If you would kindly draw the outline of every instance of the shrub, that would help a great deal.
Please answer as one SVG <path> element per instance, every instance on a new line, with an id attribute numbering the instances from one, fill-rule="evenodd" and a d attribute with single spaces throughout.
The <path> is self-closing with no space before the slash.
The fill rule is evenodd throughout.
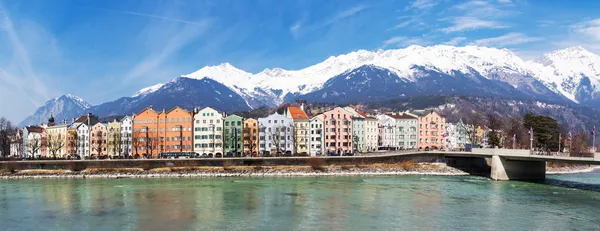
<path id="1" fill-rule="evenodd" d="M 264 170 L 264 167 L 260 165 L 255 166 L 253 167 L 254 171 L 260 171 Z"/>
<path id="2" fill-rule="evenodd" d="M 324 164 L 325 165 L 324 161 L 320 158 L 314 157 L 312 157 L 307 160 L 309 166 L 314 170 L 321 171 L 325 170 Z"/>
<path id="3" fill-rule="evenodd" d="M 400 163 L 401 168 L 408 171 L 413 170 L 417 167 L 416 166 L 415 163 L 411 160 L 405 160 Z"/>

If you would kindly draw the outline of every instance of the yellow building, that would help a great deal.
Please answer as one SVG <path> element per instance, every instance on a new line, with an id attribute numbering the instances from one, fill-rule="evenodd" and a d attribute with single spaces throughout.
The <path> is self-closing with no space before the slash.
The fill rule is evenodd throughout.
<path id="1" fill-rule="evenodd" d="M 67 135 L 68 125 L 66 124 L 56 125 L 50 126 L 46 128 L 46 140 L 45 145 L 47 152 L 48 157 L 52 157 L 61 158 L 66 157 L 68 144 L 67 141 L 68 133 Z"/>
<path id="2" fill-rule="evenodd" d="M 309 119 L 306 113 L 305 113 L 303 105 L 299 106 L 288 106 L 286 113 L 286 117 L 293 119 L 294 125 L 294 133 L 292 138 L 294 145 L 294 150 L 296 154 L 300 154 L 307 155 L 309 152 L 309 145 L 308 147 L 309 139 Z"/>
<path id="3" fill-rule="evenodd" d="M 107 155 L 110 156 L 119 156 L 121 151 L 121 124 L 119 121 L 115 120 L 113 122 L 109 122 L 107 126 L 107 138 L 106 136 L 107 144 Z"/>

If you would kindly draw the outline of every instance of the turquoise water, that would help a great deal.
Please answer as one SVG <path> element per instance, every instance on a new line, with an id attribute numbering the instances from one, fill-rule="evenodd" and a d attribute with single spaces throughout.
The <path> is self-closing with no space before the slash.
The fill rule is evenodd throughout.
<path id="1" fill-rule="evenodd" d="M 479 177 L 448 177 L 426 176 L 294 178 L 149 179 L 5 180 L 0 181 L 0 230 L 600 230 L 600 191 L 595 185 L 600 185 L 600 173 L 553 176 L 546 183 L 498 182 Z"/>

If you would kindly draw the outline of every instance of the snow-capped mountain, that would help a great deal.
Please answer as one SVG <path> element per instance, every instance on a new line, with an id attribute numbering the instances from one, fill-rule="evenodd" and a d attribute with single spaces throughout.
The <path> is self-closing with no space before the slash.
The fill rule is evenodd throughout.
<path id="1" fill-rule="evenodd" d="M 19 126 L 34 125 L 38 125 L 41 123 L 46 123 L 49 117 L 52 116 L 55 118 L 55 122 L 59 122 L 65 119 L 69 121 L 73 118 L 78 117 L 86 112 L 86 111 L 92 106 L 84 100 L 79 97 L 68 94 L 63 95 L 47 101 L 43 106 L 39 107 L 33 115 L 26 118 L 19 124 Z"/>
<path id="2" fill-rule="evenodd" d="M 119 115 L 135 113 L 151 104 L 156 108 L 168 108 L 177 105 L 187 108 L 209 106 L 228 112 L 256 108 L 262 106 L 273 107 L 285 101 L 304 100 L 337 103 L 354 103 L 404 97 L 428 95 L 449 95 L 487 97 L 520 100 L 535 100 L 554 103 L 576 103 L 586 106 L 600 107 L 600 57 L 580 47 L 574 47 L 549 53 L 535 60 L 526 62 L 509 50 L 474 46 L 459 47 L 438 45 L 429 47 L 413 46 L 401 49 L 369 51 L 361 50 L 328 58 L 322 62 L 299 70 L 287 70 L 279 68 L 265 69 L 258 73 L 252 73 L 239 69 L 228 63 L 204 67 L 190 74 L 180 76 L 164 84 L 157 84 L 140 90 L 130 97 L 125 97 L 88 108 L 86 110 L 102 116 Z M 50 115 L 36 112 L 30 122 L 40 121 Z"/>
<path id="3" fill-rule="evenodd" d="M 427 78 L 430 71 L 450 76 L 463 75 L 476 75 L 484 78 L 508 83 L 514 87 L 543 94 L 553 92 L 532 76 L 526 62 L 507 49 L 501 49 L 473 46 L 457 47 L 442 45 L 428 47 L 410 46 L 404 49 L 369 51 L 361 50 L 329 58 L 322 62 L 299 70 L 285 70 L 280 68 L 266 69 L 256 74 L 252 74 L 239 69 L 227 63 L 216 66 L 208 66 L 186 76 L 192 78 L 202 78 L 207 77 L 222 83 L 238 93 L 247 100 L 252 107 L 263 105 L 269 106 L 276 105 L 293 96 L 305 94 L 321 89 L 326 81 L 346 71 L 354 69 L 364 65 L 373 65 L 387 69 L 406 82 L 415 82 L 422 78 Z"/>
<path id="4" fill-rule="evenodd" d="M 535 77 L 542 82 L 549 88 L 563 95 L 574 102 L 591 105 L 600 106 L 600 56 L 590 52 L 581 47 L 573 47 L 555 51 L 546 54 L 532 61 L 526 63 Z"/>

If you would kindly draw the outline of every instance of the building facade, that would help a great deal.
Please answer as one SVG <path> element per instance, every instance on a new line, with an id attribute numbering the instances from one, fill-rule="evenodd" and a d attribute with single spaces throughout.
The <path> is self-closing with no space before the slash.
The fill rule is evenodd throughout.
<path id="1" fill-rule="evenodd" d="M 395 126 L 397 130 L 395 139 L 397 142 L 397 147 L 402 150 L 411 149 L 418 149 L 418 116 L 406 112 L 404 113 L 398 113 L 390 116 L 395 120 L 396 125 Z"/>
<path id="2" fill-rule="evenodd" d="M 420 110 L 413 113 L 418 116 L 418 140 L 419 138 L 418 147 L 419 150 L 437 150 L 442 149 L 446 146 L 446 141 L 444 135 L 446 131 L 445 125 L 446 121 L 445 117 L 432 110 Z"/>
<path id="3" fill-rule="evenodd" d="M 304 106 L 303 105 L 299 106 L 289 106 L 286 111 L 285 115 L 293 120 L 294 126 L 294 133 L 292 138 L 294 143 L 294 147 L 295 153 L 305 155 L 309 153 L 309 136 L 310 138 L 309 131 L 310 133 L 309 126 L 309 119 L 307 115 L 304 110 Z"/>
<path id="4" fill-rule="evenodd" d="M 379 134 L 379 138 L 378 143 L 379 149 L 384 150 L 394 150 L 398 149 L 396 138 L 397 137 L 396 132 L 397 131 L 395 119 L 388 115 L 383 114 L 381 115 L 377 115 L 378 120 Z"/>
<path id="5" fill-rule="evenodd" d="M 204 155 L 212 156 L 214 157 L 223 156 L 223 115 L 214 109 L 207 107 L 197 112 L 194 116 L 194 151 L 199 154 Z"/>
<path id="6" fill-rule="evenodd" d="M 121 145 L 122 143 L 121 138 L 122 140 L 121 131 L 121 123 L 116 120 L 112 120 L 114 121 L 108 123 L 106 128 L 107 130 L 107 134 L 106 138 L 107 142 L 106 144 L 107 148 L 107 155 L 112 157 L 113 156 L 121 156 Z"/>
<path id="7" fill-rule="evenodd" d="M 120 155 L 125 157 L 132 156 L 132 139 L 133 125 L 133 121 L 134 117 L 132 116 L 126 116 L 121 119 L 120 123 L 121 139 L 120 151 Z"/>
<path id="8" fill-rule="evenodd" d="M 78 123 L 77 130 L 77 155 L 81 158 L 88 158 L 90 155 L 90 130 L 89 126 L 85 123 Z"/>
<path id="9" fill-rule="evenodd" d="M 224 138 L 224 153 L 228 156 L 234 156 L 238 157 L 242 155 L 244 151 L 243 138 L 244 137 L 243 132 L 244 127 L 243 123 L 244 119 L 237 115 L 228 115 L 224 120 L 223 136 Z"/>
<path id="10" fill-rule="evenodd" d="M 67 152 L 67 148 L 68 136 L 67 131 L 69 126 L 65 124 L 61 124 L 52 126 L 46 128 L 47 137 L 47 141 L 46 146 L 48 150 L 48 154 L 53 157 L 62 158 L 68 155 Z"/>
<path id="11" fill-rule="evenodd" d="M 194 144 L 193 137 L 193 112 L 184 109 L 179 107 L 175 107 L 170 110 L 159 114 L 158 143 L 158 152 L 169 155 L 186 153 L 192 155 L 194 151 L 193 144 Z"/>
<path id="12" fill-rule="evenodd" d="M 93 158 L 102 158 L 108 156 L 107 147 L 107 129 L 108 123 L 97 123 L 91 127 L 89 135 L 90 135 L 90 156 Z"/>
<path id="13" fill-rule="evenodd" d="M 70 158 L 75 158 L 78 154 L 78 142 L 77 127 L 78 127 L 80 123 L 73 123 L 68 126 L 67 131 L 67 145 L 66 143 L 67 149 L 67 153 Z"/>
<path id="14" fill-rule="evenodd" d="M 324 120 L 324 125 L 325 131 L 324 135 L 325 139 L 325 149 L 328 154 L 335 154 L 340 155 L 344 153 L 352 152 L 352 115 L 348 112 L 342 108 L 337 107 L 329 111 L 323 112 Z"/>
<path id="15" fill-rule="evenodd" d="M 258 120 L 254 119 L 247 119 L 242 123 L 244 124 L 243 131 L 244 139 L 243 137 L 244 149 L 244 155 L 258 156 L 259 154 L 258 148 L 259 146 L 258 142 L 259 138 L 258 125 Z"/>
<path id="16" fill-rule="evenodd" d="M 133 156 L 136 158 L 147 158 L 158 157 L 159 153 L 158 148 L 158 113 L 154 111 L 152 106 L 149 107 L 134 115 L 133 126 L 132 138 L 132 142 Z"/>
<path id="17" fill-rule="evenodd" d="M 27 134 L 24 144 L 27 144 L 24 147 L 26 153 L 25 155 L 30 158 L 39 158 L 40 156 L 44 156 L 43 148 L 45 144 L 45 129 L 41 127 L 35 126 L 26 126 L 23 134 Z"/>
<path id="18" fill-rule="evenodd" d="M 309 146 L 309 150 L 310 156 L 319 156 L 324 155 L 325 151 L 324 146 L 325 148 L 324 141 L 324 114 L 320 114 L 315 116 L 309 120 L 310 132 Z"/>
<path id="19" fill-rule="evenodd" d="M 461 120 L 456 123 L 447 123 L 446 126 L 446 148 L 449 150 L 456 150 L 460 151 L 464 150 L 467 144 L 470 144 L 469 131 L 468 133 L 469 126 L 465 124 Z"/>
<path id="20" fill-rule="evenodd" d="M 377 118 L 368 115 L 352 106 L 344 107 L 344 109 L 352 114 L 352 127 L 354 151 L 359 152 L 371 152 L 377 150 L 378 146 L 378 122 Z"/>
<path id="21" fill-rule="evenodd" d="M 294 124 L 292 119 L 278 113 L 274 113 L 264 118 L 258 118 L 259 128 L 259 151 L 265 156 L 277 156 L 285 154 L 290 155 L 294 153 L 294 146 L 292 136 L 293 136 Z"/>

